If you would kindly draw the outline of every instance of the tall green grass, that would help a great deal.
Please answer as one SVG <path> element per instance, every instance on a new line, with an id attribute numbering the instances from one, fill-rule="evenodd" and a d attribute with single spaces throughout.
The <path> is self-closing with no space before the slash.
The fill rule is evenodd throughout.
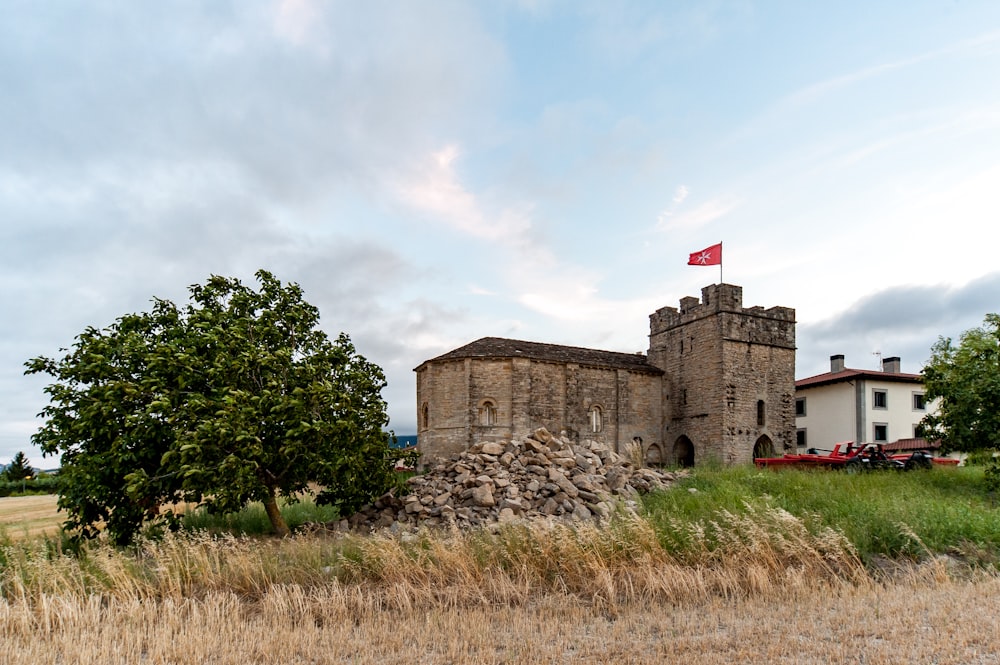
<path id="1" fill-rule="evenodd" d="M 878 472 L 850 475 L 833 471 L 802 469 L 763 470 L 748 467 L 700 468 L 671 490 L 646 496 L 644 506 L 667 547 L 680 547 L 673 535 L 678 523 L 711 523 L 721 513 L 745 514 L 776 507 L 798 517 L 814 533 L 828 527 L 843 533 L 866 562 L 877 556 L 922 558 L 929 553 L 951 553 L 973 558 L 979 563 L 997 563 L 1000 559 L 1000 511 L 986 489 L 983 468 L 941 468 L 906 473 Z"/>
<path id="2" fill-rule="evenodd" d="M 238 512 L 222 514 L 212 513 L 203 508 L 199 508 L 185 515 L 181 522 L 182 529 L 189 531 L 205 531 L 215 534 L 230 534 L 239 536 L 252 535 L 265 535 L 272 532 L 272 527 L 262 504 L 254 502 Z M 339 519 L 337 508 L 330 506 L 318 506 L 308 497 L 294 503 L 286 503 L 281 506 L 281 511 L 290 529 L 295 530 L 307 523 L 325 523 Z"/>

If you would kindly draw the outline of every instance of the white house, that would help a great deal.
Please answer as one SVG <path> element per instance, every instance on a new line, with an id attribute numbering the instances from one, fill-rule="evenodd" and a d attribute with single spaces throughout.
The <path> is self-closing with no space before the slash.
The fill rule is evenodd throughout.
<path id="1" fill-rule="evenodd" d="M 796 442 L 799 449 L 816 448 L 830 450 L 836 442 L 852 441 L 860 443 L 888 443 L 916 437 L 916 427 L 921 420 L 935 405 L 926 401 L 921 375 L 900 372 L 900 358 L 892 357 L 883 360 L 881 371 L 845 368 L 843 354 L 830 357 L 831 365 L 830 372 L 799 380 L 795 382 Z"/>

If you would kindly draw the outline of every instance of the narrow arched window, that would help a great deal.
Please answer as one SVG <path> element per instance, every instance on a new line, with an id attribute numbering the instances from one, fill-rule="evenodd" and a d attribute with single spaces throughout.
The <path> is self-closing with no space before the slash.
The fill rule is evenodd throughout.
<path id="1" fill-rule="evenodd" d="M 491 401 L 487 400 L 482 403 L 479 414 L 480 425 L 487 426 L 492 426 L 496 424 L 497 413 L 495 404 Z"/>
<path id="2" fill-rule="evenodd" d="M 603 414 L 601 408 L 595 405 L 590 408 L 590 416 L 591 432 L 596 433 L 603 431 Z"/>
<path id="3" fill-rule="evenodd" d="M 422 425 L 424 429 L 429 428 L 429 408 L 427 403 L 424 403 L 422 407 Z"/>
<path id="4" fill-rule="evenodd" d="M 758 400 L 757 405 L 757 426 L 764 426 L 766 421 L 766 411 L 765 402 L 762 400 Z"/>

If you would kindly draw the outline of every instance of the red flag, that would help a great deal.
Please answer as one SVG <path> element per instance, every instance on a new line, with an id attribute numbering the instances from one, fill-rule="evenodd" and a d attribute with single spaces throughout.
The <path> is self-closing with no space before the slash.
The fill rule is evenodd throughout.
<path id="1" fill-rule="evenodd" d="M 715 265 L 721 265 L 722 261 L 722 243 L 720 242 L 701 251 L 690 254 L 688 265 L 696 265 L 700 266 Z"/>

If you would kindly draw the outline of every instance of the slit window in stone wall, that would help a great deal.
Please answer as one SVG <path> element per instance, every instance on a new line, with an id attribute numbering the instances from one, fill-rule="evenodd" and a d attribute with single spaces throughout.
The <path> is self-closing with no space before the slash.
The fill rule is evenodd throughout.
<path id="1" fill-rule="evenodd" d="M 591 432 L 596 433 L 603 431 L 603 413 L 601 408 L 595 405 L 590 408 L 590 416 Z"/>
<path id="2" fill-rule="evenodd" d="M 764 400 L 758 400 L 757 405 L 757 426 L 764 426 L 766 422 L 766 408 Z"/>
<path id="3" fill-rule="evenodd" d="M 479 415 L 480 425 L 487 426 L 495 426 L 497 415 L 495 403 L 489 400 L 485 400 L 480 407 Z"/>
<path id="4" fill-rule="evenodd" d="M 421 412 L 422 420 L 422 425 L 424 429 L 429 428 L 429 407 L 427 403 L 424 403 L 422 407 L 422 414 Z"/>

